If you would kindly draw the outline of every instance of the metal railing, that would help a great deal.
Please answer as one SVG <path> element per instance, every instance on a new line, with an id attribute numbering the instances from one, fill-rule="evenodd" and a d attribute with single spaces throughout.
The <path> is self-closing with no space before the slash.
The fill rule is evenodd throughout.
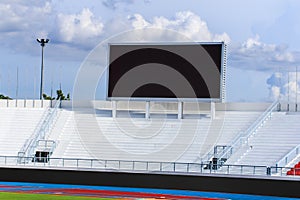
<path id="1" fill-rule="evenodd" d="M 294 148 L 279 160 L 276 164 L 276 166 L 282 167 L 285 166 L 299 155 L 300 151 L 300 144 Z"/>
<path id="2" fill-rule="evenodd" d="M 268 176 L 287 176 L 287 171 L 293 169 L 288 167 L 263 166 L 241 165 L 231 165 L 213 166 L 209 167 L 209 164 L 205 163 L 189 163 L 167 162 L 141 161 L 112 160 L 91 159 L 69 158 L 54 158 L 40 159 L 45 162 L 36 162 L 18 163 L 19 156 L 0 156 L 0 166 L 28 167 L 32 167 L 43 168 L 43 167 L 60 169 L 61 168 L 105 170 L 116 171 L 139 171 L 150 172 L 183 173 L 215 174 L 243 175 Z M 24 159 L 34 161 L 34 157 L 27 157 Z M 294 173 L 293 175 L 299 177 L 298 174 Z"/>
<path id="3" fill-rule="evenodd" d="M 220 162 L 225 159 L 226 160 L 234 153 L 244 144 L 248 142 L 249 137 L 253 135 L 257 130 L 263 126 L 266 121 L 270 119 L 273 111 L 277 108 L 278 108 L 278 101 L 275 101 L 264 111 L 246 131 L 242 132 L 229 144 L 227 146 L 222 152 L 217 155 L 212 154 L 214 155 L 217 159 L 218 157 L 218 162 Z"/>
<path id="4" fill-rule="evenodd" d="M 256 119 L 254 123 L 253 122 L 249 128 L 245 131 L 240 132 L 230 144 L 226 145 L 226 148 L 222 149 L 224 150 L 216 153 L 215 148 L 214 146 L 206 155 L 201 158 L 201 162 L 204 161 L 208 161 L 212 159 L 213 158 L 223 159 L 227 159 L 243 145 L 254 132 L 264 124 L 264 122 L 270 118 L 272 113 L 274 109 L 278 109 L 279 102 L 275 101 Z"/>
<path id="5" fill-rule="evenodd" d="M 19 152 L 18 153 L 19 160 L 17 161 L 21 163 L 25 162 L 28 162 L 27 157 L 29 157 L 33 156 L 35 148 L 37 147 L 39 141 L 44 139 L 46 135 L 50 130 L 57 113 L 57 111 L 60 106 L 60 100 L 57 100 L 55 106 L 51 109 L 49 109 L 45 116 L 43 116 L 32 134 L 29 139 L 28 138 Z"/>
<path id="6" fill-rule="evenodd" d="M 39 151 L 44 151 L 53 152 L 56 147 L 56 141 L 52 140 L 38 140 L 37 142 L 36 149 L 41 150 Z"/>

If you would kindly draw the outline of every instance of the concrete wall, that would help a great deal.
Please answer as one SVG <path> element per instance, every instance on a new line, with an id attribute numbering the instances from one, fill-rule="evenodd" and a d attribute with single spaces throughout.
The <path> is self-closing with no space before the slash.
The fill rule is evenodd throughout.
<path id="1" fill-rule="evenodd" d="M 216 111 L 263 111 L 267 109 L 272 103 L 216 103 L 215 105 Z M 62 108 L 70 108 L 74 107 L 83 108 L 91 108 L 107 110 L 112 110 L 113 106 L 112 101 L 100 101 L 79 101 L 78 102 L 64 101 L 62 103 Z M 211 108 L 211 103 L 205 102 L 183 102 L 183 113 L 197 113 L 210 112 Z M 167 111 L 170 113 L 178 113 L 178 102 L 150 102 L 150 113 L 158 113 L 163 111 Z M 117 110 L 145 111 L 146 107 L 146 102 L 142 101 L 117 101 Z"/>
<path id="2" fill-rule="evenodd" d="M 267 109 L 272 103 L 263 103 L 231 102 L 228 103 L 215 103 L 216 112 L 217 111 L 263 111 Z M 38 100 L 26 99 L 12 100 L 0 99 L 0 107 L 9 107 L 32 108 L 44 108 L 53 107 L 57 100 Z M 94 101 L 79 101 L 75 102 L 71 101 L 62 101 L 62 108 L 71 108 L 75 107 L 84 108 L 91 108 L 107 110 L 111 110 L 113 106 L 112 101 L 104 101 L 96 100 Z M 158 113 L 167 111 L 170 113 L 178 113 L 178 102 L 160 102 L 154 101 L 150 103 L 150 113 Z M 210 102 L 183 102 L 183 113 L 201 113 L 210 112 L 211 106 Z M 120 110 L 145 111 L 146 107 L 146 101 L 117 101 L 117 109 Z M 281 102 L 280 107 L 281 111 L 298 112 L 300 111 L 300 104 L 292 103 Z"/>
<path id="3" fill-rule="evenodd" d="M 0 107 L 4 107 L 15 108 L 15 107 L 20 108 L 46 108 L 51 107 L 52 104 L 54 106 L 56 101 L 54 99 L 51 104 L 51 100 L 38 100 L 26 99 L 12 100 L 0 99 Z"/>

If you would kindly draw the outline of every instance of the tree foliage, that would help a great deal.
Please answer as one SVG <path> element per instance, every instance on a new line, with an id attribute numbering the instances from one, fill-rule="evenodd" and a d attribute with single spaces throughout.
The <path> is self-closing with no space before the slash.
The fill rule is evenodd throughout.
<path id="1" fill-rule="evenodd" d="M 0 94 L 0 99 L 8 99 L 10 100 L 13 99 L 8 96 L 6 96 L 2 94 Z"/>
<path id="2" fill-rule="evenodd" d="M 43 99 L 46 100 L 54 100 L 55 98 L 47 95 L 47 94 L 44 93 L 43 95 Z"/>
<path id="3" fill-rule="evenodd" d="M 62 90 L 58 90 L 56 91 L 57 93 L 57 98 L 55 99 L 59 100 L 57 99 L 66 100 L 70 100 L 70 95 L 68 92 L 67 97 L 64 96 L 66 95 L 64 95 Z"/>
<path id="4" fill-rule="evenodd" d="M 57 96 L 55 97 L 57 98 L 46 95 L 48 94 L 43 94 L 43 99 L 46 100 L 55 100 L 53 99 L 59 100 L 57 99 L 64 100 L 70 100 L 70 96 L 69 92 L 65 98 L 65 96 L 62 90 L 60 89 L 56 91 Z"/>

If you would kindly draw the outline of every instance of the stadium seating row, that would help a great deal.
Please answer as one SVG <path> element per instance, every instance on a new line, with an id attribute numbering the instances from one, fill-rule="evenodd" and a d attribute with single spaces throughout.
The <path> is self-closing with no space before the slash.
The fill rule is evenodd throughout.
<path id="1" fill-rule="evenodd" d="M 300 176 L 300 160 L 298 163 L 294 165 L 294 167 L 290 169 L 287 173 L 287 175 L 293 175 Z"/>

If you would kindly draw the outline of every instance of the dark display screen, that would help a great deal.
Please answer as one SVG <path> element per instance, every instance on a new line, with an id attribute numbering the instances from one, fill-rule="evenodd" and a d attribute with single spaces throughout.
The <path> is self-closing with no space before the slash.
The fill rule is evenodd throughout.
<path id="1" fill-rule="evenodd" d="M 109 98 L 191 98 L 220 99 L 222 63 L 223 57 L 223 43 L 195 43 L 191 44 L 110 44 L 109 49 L 108 97 Z"/>

